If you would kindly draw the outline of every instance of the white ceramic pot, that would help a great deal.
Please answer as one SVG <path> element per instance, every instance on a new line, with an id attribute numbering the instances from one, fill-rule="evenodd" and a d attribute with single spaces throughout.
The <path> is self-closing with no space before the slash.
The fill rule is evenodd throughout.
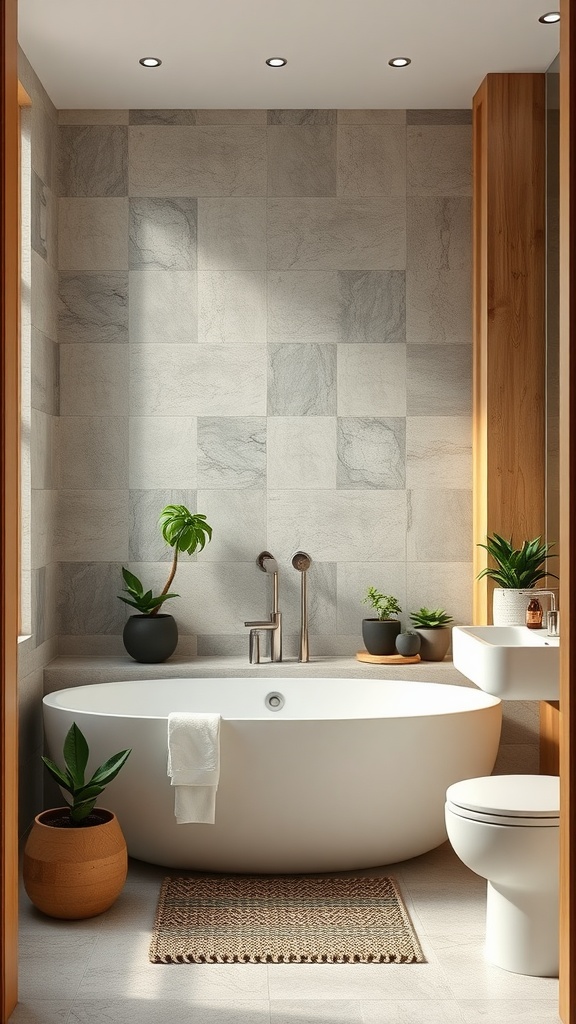
<path id="1" fill-rule="evenodd" d="M 525 625 L 527 607 L 530 600 L 530 595 L 517 589 L 495 588 L 493 592 L 493 624 L 497 626 Z"/>

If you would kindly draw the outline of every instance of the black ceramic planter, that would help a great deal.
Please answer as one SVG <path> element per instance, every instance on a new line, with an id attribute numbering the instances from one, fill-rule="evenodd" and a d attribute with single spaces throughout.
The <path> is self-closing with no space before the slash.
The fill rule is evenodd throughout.
<path id="1" fill-rule="evenodd" d="M 167 614 L 159 614 L 154 616 L 140 615 L 131 615 L 125 625 L 123 632 L 123 640 L 126 651 L 135 661 L 143 663 L 155 663 L 162 662 L 171 656 L 176 648 L 178 640 L 178 632 L 176 623 L 173 617 Z"/>
<path id="2" fill-rule="evenodd" d="M 396 653 L 395 642 L 397 637 L 401 630 L 401 624 L 399 620 L 362 619 L 362 634 L 365 646 L 369 654 L 377 655 L 392 655 Z"/>

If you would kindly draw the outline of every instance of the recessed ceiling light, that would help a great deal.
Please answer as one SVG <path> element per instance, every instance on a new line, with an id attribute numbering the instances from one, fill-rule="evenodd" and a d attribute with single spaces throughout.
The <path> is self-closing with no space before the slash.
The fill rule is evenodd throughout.
<path id="1" fill-rule="evenodd" d="M 271 58 L 267 58 L 265 62 L 268 66 L 273 67 L 282 67 L 286 65 L 288 61 L 284 58 L 278 57 Z"/>
<path id="2" fill-rule="evenodd" d="M 397 57 L 388 61 L 389 65 L 393 67 L 406 67 L 411 63 L 411 59 L 406 57 Z"/>
<path id="3" fill-rule="evenodd" d="M 159 58 L 151 57 L 144 57 L 139 60 L 140 64 L 146 67 L 156 67 L 161 66 L 162 62 Z"/>
<path id="4" fill-rule="evenodd" d="M 560 12 L 549 12 L 539 17 L 539 22 L 545 24 L 554 24 L 560 21 Z"/>

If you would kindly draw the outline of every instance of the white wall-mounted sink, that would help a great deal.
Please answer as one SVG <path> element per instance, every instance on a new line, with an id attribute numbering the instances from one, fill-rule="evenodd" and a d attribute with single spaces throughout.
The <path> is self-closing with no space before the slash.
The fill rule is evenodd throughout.
<path id="1" fill-rule="evenodd" d="M 559 637 L 548 637 L 546 630 L 531 630 L 524 626 L 457 626 L 452 629 L 452 650 L 454 667 L 483 690 L 502 699 L 523 700 L 557 700 L 559 696 Z"/>

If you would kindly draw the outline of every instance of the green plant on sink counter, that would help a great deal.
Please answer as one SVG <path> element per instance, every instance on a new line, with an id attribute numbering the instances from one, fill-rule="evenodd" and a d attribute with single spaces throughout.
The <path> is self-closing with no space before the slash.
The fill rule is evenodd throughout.
<path id="1" fill-rule="evenodd" d="M 373 587 L 369 587 L 366 595 L 363 600 L 363 603 L 370 604 L 376 613 L 376 618 L 380 621 L 390 620 L 403 611 L 395 597 L 382 594 Z"/>
<path id="2" fill-rule="evenodd" d="M 477 579 L 490 578 L 502 588 L 511 589 L 528 589 L 547 576 L 559 578 L 544 567 L 548 558 L 559 557 L 549 553 L 554 543 L 541 543 L 541 536 L 529 541 L 525 540 L 520 548 L 513 548 L 512 539 L 508 540 L 495 533 L 487 538 L 487 544 L 479 543 L 478 546 L 484 548 L 496 564 L 496 568 L 490 567 L 485 568 L 478 574 Z"/>
<path id="3" fill-rule="evenodd" d="M 443 609 L 428 609 L 422 606 L 419 611 L 410 613 L 410 619 L 415 627 L 430 629 L 437 629 L 449 625 L 453 620 L 452 616 L 448 615 Z"/>
<path id="4" fill-rule="evenodd" d="M 402 610 L 397 599 L 389 595 L 385 595 L 372 586 L 370 586 L 362 602 L 371 605 L 376 614 L 374 618 L 363 618 L 362 623 L 362 636 L 367 650 L 370 654 L 380 656 L 387 656 L 395 654 L 395 645 L 396 639 L 401 629 L 400 621 L 396 617 Z"/>
<path id="5" fill-rule="evenodd" d="M 161 593 L 155 597 L 152 590 L 146 590 L 139 578 L 122 566 L 122 574 L 125 584 L 124 593 L 129 596 L 118 595 L 120 600 L 140 613 L 129 617 L 123 632 L 123 641 L 127 651 L 137 662 L 154 663 L 166 660 L 175 651 L 178 640 L 178 630 L 173 616 L 159 613 L 165 601 L 180 596 L 169 591 L 176 573 L 179 552 L 191 554 L 202 550 L 212 537 L 212 528 L 208 523 L 205 515 L 193 513 L 183 505 L 167 505 L 160 514 L 159 523 L 164 540 L 173 548 L 173 558 L 167 581 Z"/>
<path id="6" fill-rule="evenodd" d="M 417 611 L 410 613 L 410 618 L 421 640 L 420 655 L 422 660 L 433 661 L 440 661 L 446 656 L 451 640 L 451 630 L 449 626 L 454 619 L 441 608 L 433 609 L 422 607 Z"/>

